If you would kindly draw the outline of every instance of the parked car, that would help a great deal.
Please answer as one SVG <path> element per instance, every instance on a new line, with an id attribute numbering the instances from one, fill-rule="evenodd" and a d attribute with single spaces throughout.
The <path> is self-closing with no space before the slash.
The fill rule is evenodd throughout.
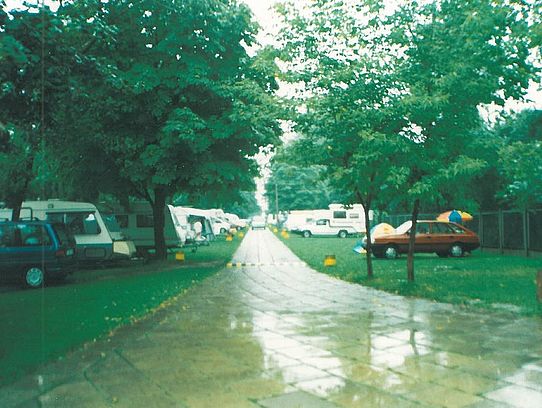
<path id="1" fill-rule="evenodd" d="M 480 246 L 480 240 L 476 233 L 456 223 L 448 222 L 425 220 L 421 220 L 417 222 L 417 228 L 415 240 L 415 252 L 429 253 L 434 252 L 441 257 L 460 257 L 469 252 L 476 249 Z M 372 239 L 372 251 L 375 257 L 393 259 L 400 255 L 408 252 L 410 233 L 412 222 L 408 221 L 396 229 L 395 232 L 378 236 Z"/>
<path id="2" fill-rule="evenodd" d="M 252 219 L 251 223 L 251 227 L 253 230 L 258 229 L 265 229 L 266 227 L 266 222 L 265 217 L 261 216 L 254 216 Z"/>
<path id="3" fill-rule="evenodd" d="M 0 225 L 0 275 L 2 279 L 11 280 L 15 278 L 30 287 L 40 287 L 49 279 L 63 279 L 76 268 L 76 260 L 75 253 L 76 245 L 74 237 L 70 231 L 64 224 L 39 221 L 2 221 Z"/>

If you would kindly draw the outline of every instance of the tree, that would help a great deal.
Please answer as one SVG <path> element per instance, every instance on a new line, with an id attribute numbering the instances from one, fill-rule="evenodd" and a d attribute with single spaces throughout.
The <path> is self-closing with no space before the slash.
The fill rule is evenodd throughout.
<path id="1" fill-rule="evenodd" d="M 485 167 L 483 161 L 464 153 L 472 131 L 480 126 L 479 105 L 494 103 L 502 105 L 507 98 L 520 99 L 538 71 L 529 60 L 529 16 L 532 10 L 528 4 L 512 1 L 494 2 L 490 1 L 437 0 L 430 2 L 405 2 L 390 14 L 380 2 L 367 1 L 360 3 L 314 1 L 309 9 L 296 12 L 294 5 L 283 9 L 288 28 L 283 35 L 285 59 L 296 62 L 290 70 L 290 80 L 302 82 L 312 98 L 335 100 L 317 111 L 323 113 L 304 128 L 305 134 L 317 134 L 327 140 L 337 139 L 336 148 L 343 152 L 343 161 L 332 164 L 337 170 L 346 163 L 344 159 L 360 151 L 349 140 L 361 134 L 400 135 L 409 141 L 408 157 L 394 165 L 410 168 L 404 196 L 412 203 L 412 230 L 407 269 L 408 280 L 414 280 L 413 250 L 418 212 L 422 202 L 453 201 L 466 202 L 468 181 Z M 340 108 L 358 114 L 357 120 L 344 120 L 355 116 L 341 113 Z M 307 103 L 308 115 L 315 108 Z M 342 93 L 342 99 L 332 99 Z"/>
<path id="2" fill-rule="evenodd" d="M 0 14 L 0 171 L 3 176 L 0 180 L 0 200 L 4 200 L 6 205 L 13 209 L 13 219 L 18 219 L 22 203 L 28 194 L 33 182 L 41 175 L 46 165 L 46 150 L 49 139 L 55 136 L 55 123 L 54 116 L 58 109 L 58 97 L 68 90 L 62 79 L 71 65 L 63 63 L 69 58 L 69 50 L 60 38 L 62 21 L 46 7 L 42 7 L 39 12 L 31 10 L 8 12 L 2 7 Z"/>
<path id="3" fill-rule="evenodd" d="M 530 207 L 542 204 L 542 167 L 539 162 L 542 152 L 542 110 L 524 110 L 508 118 L 502 123 L 496 126 L 495 132 L 500 142 L 498 146 L 498 163 L 497 167 L 504 182 L 503 187 L 498 195 L 507 202 L 525 210 Z"/>
<path id="4" fill-rule="evenodd" d="M 265 195 L 271 208 L 275 209 L 275 193 L 277 192 L 279 203 L 279 210 L 284 211 L 327 208 L 330 203 L 340 201 L 337 194 L 326 178 L 326 166 L 311 164 L 298 165 L 289 160 L 281 157 L 276 157 L 271 166 L 271 174 L 266 184 L 266 190 Z"/>
<path id="5" fill-rule="evenodd" d="M 393 72 L 388 69 L 385 56 L 388 52 L 381 48 L 378 42 L 370 43 L 372 26 L 365 18 L 355 19 L 364 15 L 374 15 L 370 2 L 360 5 L 346 4 L 340 1 L 329 2 L 315 1 L 311 10 L 296 14 L 296 7 L 290 6 L 282 11 L 290 26 L 284 31 L 285 58 L 295 62 L 289 76 L 292 81 L 302 81 L 309 96 L 303 99 L 306 109 L 296 116 L 296 130 L 304 137 L 300 142 L 303 155 L 325 166 L 330 185 L 337 190 L 347 204 L 360 203 L 364 206 L 367 235 L 367 277 L 373 277 L 371 250 L 371 225 L 369 217 L 369 210 L 379 202 L 383 203 L 389 199 L 393 192 L 397 194 L 409 173 L 404 161 L 408 158 L 404 153 L 412 148 L 411 144 L 400 132 L 405 122 L 393 108 L 399 93 L 394 91 L 398 85 L 395 81 Z M 299 54 L 304 61 L 296 61 Z"/>
<path id="6" fill-rule="evenodd" d="M 81 78 L 83 88 L 73 96 L 79 103 L 68 105 L 67 122 L 76 130 L 79 115 L 92 131 L 82 130 L 87 137 L 81 146 L 76 145 L 79 139 L 78 133 L 66 132 L 60 144 L 76 146 L 65 154 L 64 160 L 74 162 L 81 156 L 81 147 L 106 160 L 108 170 L 116 180 L 106 192 L 137 195 L 151 204 L 155 221 L 155 240 L 157 257 L 166 256 L 163 230 L 165 205 L 168 198 L 179 192 L 194 194 L 215 189 L 222 191 L 251 188 L 258 166 L 252 158 L 262 146 L 278 142 L 279 127 L 276 121 L 279 110 L 273 94 L 276 86 L 268 50 L 253 57 L 248 56 L 245 46 L 252 44 L 256 29 L 247 7 L 223 0 L 183 1 L 170 0 L 158 3 L 154 0 L 146 0 L 126 5 L 124 0 L 114 0 L 106 3 L 88 4 L 66 4 L 59 10 L 64 16 L 82 19 L 88 23 L 85 29 L 89 36 L 72 36 L 92 59 L 91 74 Z M 96 170 L 96 163 L 87 162 L 80 168 Z"/>
<path id="7" fill-rule="evenodd" d="M 507 98 L 519 99 L 525 94 L 530 80 L 535 78 L 537 70 L 529 60 L 529 24 L 526 19 L 530 11 L 529 6 L 512 1 L 496 2 L 482 0 L 465 2 L 461 0 L 442 0 L 424 4 L 410 3 L 403 6 L 384 22 L 391 30 L 385 41 L 399 51 L 395 60 L 398 77 L 404 88 L 401 104 L 409 123 L 410 136 L 419 141 L 419 158 L 412 170 L 411 187 L 409 191 L 413 203 L 412 218 L 413 224 L 412 231 L 415 232 L 420 201 L 431 198 L 432 193 L 462 185 L 481 170 L 483 163 L 462 153 L 462 147 L 468 140 L 469 132 L 479 126 L 478 105 L 494 103 L 502 105 Z M 408 265 L 408 279 L 414 280 L 413 252 L 414 232 L 411 237 Z M 460 178 L 461 183 L 453 183 Z"/>

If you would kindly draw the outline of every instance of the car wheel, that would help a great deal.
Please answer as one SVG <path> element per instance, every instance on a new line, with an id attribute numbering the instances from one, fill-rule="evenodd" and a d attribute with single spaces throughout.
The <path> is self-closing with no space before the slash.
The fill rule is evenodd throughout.
<path id="1" fill-rule="evenodd" d="M 341 238 L 346 238 L 348 234 L 347 231 L 343 230 L 341 230 L 340 232 L 339 230 L 338 237 Z"/>
<path id="2" fill-rule="evenodd" d="M 450 249 L 450 255 L 453 257 L 462 257 L 464 253 L 462 246 L 459 244 L 457 243 L 453 245 L 452 246 Z"/>
<path id="3" fill-rule="evenodd" d="M 44 270 L 40 267 L 33 266 L 26 269 L 24 275 L 25 284 L 29 287 L 34 288 L 40 287 L 44 284 L 45 278 L 45 274 Z"/>
<path id="4" fill-rule="evenodd" d="M 398 256 L 398 252 L 396 247 L 392 246 L 387 246 L 384 251 L 384 256 L 388 259 L 396 259 Z"/>
<path id="5" fill-rule="evenodd" d="M 310 231 L 304 231 L 302 235 L 303 235 L 304 238 L 310 238 L 312 234 L 311 233 Z"/>
<path id="6" fill-rule="evenodd" d="M 221 234 L 225 234 L 226 233 L 226 229 L 225 228 L 221 228 L 220 231 Z"/>
<path id="7" fill-rule="evenodd" d="M 439 257 L 444 258 L 448 257 L 449 254 L 446 252 L 438 252 L 436 253 Z"/>

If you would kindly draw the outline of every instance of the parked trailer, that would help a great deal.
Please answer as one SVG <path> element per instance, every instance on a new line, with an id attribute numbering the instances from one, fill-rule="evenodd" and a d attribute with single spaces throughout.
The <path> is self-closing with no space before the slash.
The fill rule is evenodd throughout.
<path id="1" fill-rule="evenodd" d="M 113 240 L 100 212 L 95 205 L 90 203 L 69 201 L 53 200 L 46 200 L 42 201 L 26 201 L 22 203 L 22 208 L 20 214 L 20 219 L 34 219 L 53 222 L 58 222 L 66 224 L 73 233 L 76 243 L 76 251 L 77 259 L 81 261 L 101 261 L 114 259 Z M 11 219 L 12 215 L 12 209 L 4 209 L 0 211 L 0 217 Z"/>
<path id="2" fill-rule="evenodd" d="M 148 202 L 144 201 L 137 201 L 129 204 L 129 208 L 125 208 L 120 205 L 112 205 L 111 208 L 114 214 L 122 232 L 126 237 L 134 242 L 138 252 L 142 255 L 146 255 L 150 249 L 155 249 L 154 228 L 154 218 L 152 208 Z M 175 227 L 174 221 L 168 205 L 164 209 L 164 235 L 167 248 L 179 248 L 185 245 L 186 235 L 180 235 Z"/>
<path id="3" fill-rule="evenodd" d="M 212 215 L 206 210 L 190 207 L 175 207 L 177 211 L 182 211 L 187 217 L 188 221 L 192 226 L 199 221 L 202 225 L 202 230 L 201 234 L 207 241 L 211 241 L 215 239 L 215 235 L 213 226 Z"/>

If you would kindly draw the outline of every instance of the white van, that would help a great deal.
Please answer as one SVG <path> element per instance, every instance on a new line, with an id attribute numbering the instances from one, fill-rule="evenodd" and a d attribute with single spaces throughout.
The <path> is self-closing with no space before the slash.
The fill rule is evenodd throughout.
<path id="1" fill-rule="evenodd" d="M 23 202 L 20 214 L 20 219 L 36 219 L 40 220 L 65 223 L 68 226 L 74 235 L 76 243 L 76 249 L 77 259 L 83 261 L 102 261 L 112 259 L 114 255 L 113 246 L 113 240 L 101 215 L 96 206 L 90 203 L 55 200 L 46 200 L 44 201 L 27 201 Z M 3 209 L 1 217 L 11 219 L 12 209 Z"/>

